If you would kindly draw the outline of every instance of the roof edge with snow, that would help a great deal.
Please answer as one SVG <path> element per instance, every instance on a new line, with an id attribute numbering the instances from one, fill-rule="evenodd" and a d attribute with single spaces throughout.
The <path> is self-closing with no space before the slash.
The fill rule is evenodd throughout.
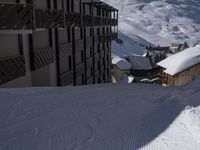
<path id="1" fill-rule="evenodd" d="M 156 64 L 159 66 L 166 69 L 164 72 L 172 76 L 173 76 L 188 69 L 189 68 L 200 63 L 200 45 L 196 45 L 195 47 L 189 48 L 185 50 L 171 56 Z"/>

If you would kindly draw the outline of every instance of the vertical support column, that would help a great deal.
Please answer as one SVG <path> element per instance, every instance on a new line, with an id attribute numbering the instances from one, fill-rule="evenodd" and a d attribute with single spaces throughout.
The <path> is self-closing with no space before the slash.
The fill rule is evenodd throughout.
<path id="1" fill-rule="evenodd" d="M 119 11 L 117 9 L 117 23 L 118 21 L 119 15 Z M 117 24 L 117 40 L 118 38 L 118 22 Z"/>
<path id="2" fill-rule="evenodd" d="M 36 13 L 35 8 L 36 10 L 36 5 L 35 0 L 32 0 L 32 6 L 33 20 L 33 32 L 36 28 L 36 16 L 35 15 Z"/>

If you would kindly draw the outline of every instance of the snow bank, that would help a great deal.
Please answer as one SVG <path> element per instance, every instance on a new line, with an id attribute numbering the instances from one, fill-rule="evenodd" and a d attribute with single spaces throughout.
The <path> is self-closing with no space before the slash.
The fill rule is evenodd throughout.
<path id="1" fill-rule="evenodd" d="M 165 59 L 157 64 L 157 65 L 162 67 L 166 69 L 164 72 L 172 76 L 176 75 L 176 74 L 181 72 L 199 63 L 200 63 L 200 45 L 197 45 L 197 46 L 190 48 L 187 49 L 176 54 Z"/>
<path id="2" fill-rule="evenodd" d="M 185 124 L 187 128 L 193 136 L 197 142 L 198 141 L 200 144 L 200 106 L 196 107 L 190 107 L 188 106 L 184 112 L 183 121 L 184 119 L 184 124 Z"/>

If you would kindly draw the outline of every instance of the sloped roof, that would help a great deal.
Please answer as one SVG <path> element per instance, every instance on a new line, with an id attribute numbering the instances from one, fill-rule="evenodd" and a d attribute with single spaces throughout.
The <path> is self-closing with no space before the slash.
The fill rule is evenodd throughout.
<path id="1" fill-rule="evenodd" d="M 113 57 L 112 55 L 113 59 L 112 57 L 112 64 L 116 65 L 118 68 L 123 70 L 124 69 L 130 69 L 131 67 L 131 65 L 128 61 L 117 56 Z"/>
<path id="2" fill-rule="evenodd" d="M 131 64 L 131 69 L 136 70 L 150 70 L 154 68 L 153 62 L 151 61 L 150 57 L 142 56 L 131 56 L 130 55 L 129 60 Z"/>
<path id="3" fill-rule="evenodd" d="M 169 57 L 158 63 L 157 64 L 157 65 L 162 67 L 166 69 L 164 72 L 172 76 L 173 76 L 193 66 L 199 63 L 200 63 L 200 45 L 196 45 L 195 47 L 189 48 L 176 54 Z"/>

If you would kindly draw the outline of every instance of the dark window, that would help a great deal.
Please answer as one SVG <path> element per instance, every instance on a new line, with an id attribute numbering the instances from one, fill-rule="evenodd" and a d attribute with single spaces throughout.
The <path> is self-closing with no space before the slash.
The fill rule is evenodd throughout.
<path id="1" fill-rule="evenodd" d="M 103 27 L 102 33 L 105 34 L 105 28 Z"/>
<path id="2" fill-rule="evenodd" d="M 83 30 L 81 26 L 80 31 L 80 36 L 82 40 L 83 38 Z"/>
<path id="3" fill-rule="evenodd" d="M 98 61 L 98 70 L 100 70 L 100 61 Z"/>
<path id="4" fill-rule="evenodd" d="M 69 70 L 72 70 L 72 60 L 70 55 L 69 58 Z"/>
<path id="5" fill-rule="evenodd" d="M 74 0 L 71 0 L 71 12 L 74 12 Z"/>
<path id="6" fill-rule="evenodd" d="M 99 54 L 100 50 L 100 44 L 98 44 L 97 47 L 97 51 Z"/>
<path id="7" fill-rule="evenodd" d="M 92 38 L 93 35 L 93 31 L 91 27 L 90 29 L 90 35 Z"/>
<path id="8" fill-rule="evenodd" d="M 68 30 L 67 35 L 68 33 L 68 42 L 71 42 L 71 38 L 70 33 L 71 35 L 71 30 L 69 26 L 67 29 Z"/>
<path id="9" fill-rule="evenodd" d="M 98 28 L 97 31 L 97 35 L 100 35 L 100 28 Z"/>
<path id="10" fill-rule="evenodd" d="M 90 47 L 90 56 L 92 57 L 93 56 L 92 47 Z"/>
<path id="11" fill-rule="evenodd" d="M 67 0 L 67 12 L 70 12 L 70 5 L 69 0 Z"/>
<path id="12" fill-rule="evenodd" d="M 83 85 L 85 80 L 84 79 L 84 74 L 82 74 L 82 83 Z"/>
<path id="13" fill-rule="evenodd" d="M 91 76 L 93 76 L 93 68 L 91 68 Z"/>
<path id="14" fill-rule="evenodd" d="M 85 52 L 81 51 L 81 61 L 83 64 L 84 60 L 84 53 Z"/>

